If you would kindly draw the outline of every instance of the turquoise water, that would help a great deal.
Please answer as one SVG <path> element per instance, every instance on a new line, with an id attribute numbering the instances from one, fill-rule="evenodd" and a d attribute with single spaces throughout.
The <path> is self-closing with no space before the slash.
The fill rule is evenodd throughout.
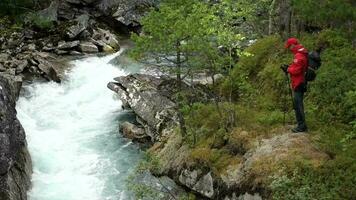
<path id="1" fill-rule="evenodd" d="M 134 169 L 141 157 L 139 149 L 129 141 L 121 137 L 118 133 L 119 119 L 124 117 L 125 112 L 121 110 L 121 103 L 115 95 L 105 85 L 114 78 L 128 73 L 110 64 L 110 60 L 120 53 L 102 57 L 93 57 L 71 62 L 73 67 L 68 71 L 62 84 L 52 83 L 35 83 L 25 87 L 25 95 L 20 98 L 17 103 L 18 116 L 26 132 L 28 144 L 34 167 L 34 172 L 32 178 L 32 188 L 28 194 L 29 200 L 107 200 L 132 199 L 125 185 L 125 181 L 130 172 Z"/>

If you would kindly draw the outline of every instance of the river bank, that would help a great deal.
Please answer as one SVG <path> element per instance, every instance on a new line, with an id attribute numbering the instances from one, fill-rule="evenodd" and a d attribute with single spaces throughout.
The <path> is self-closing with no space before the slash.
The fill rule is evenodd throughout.
<path id="1" fill-rule="evenodd" d="M 225 142 L 217 144 L 214 136 L 196 145 L 191 145 L 179 129 L 181 124 L 175 92 L 180 91 L 175 88 L 174 79 L 158 78 L 149 75 L 139 74 L 115 78 L 115 82 L 108 83 L 108 87 L 120 96 L 125 108 L 136 112 L 138 125 L 122 123 L 124 136 L 139 142 L 153 142 L 153 144 L 147 151 L 150 156 L 145 167 L 157 176 L 168 176 L 197 196 L 197 199 L 251 199 L 260 200 L 268 197 L 269 193 L 268 184 L 270 177 L 282 176 L 281 168 L 292 168 L 299 162 L 309 162 L 316 168 L 328 160 L 328 156 L 313 145 L 306 134 L 294 134 L 284 129 L 274 130 L 274 134 L 250 136 L 246 130 L 235 129 Z M 194 87 L 195 94 L 190 88 L 191 86 L 185 85 L 183 91 L 199 98 L 192 101 L 197 102 L 208 102 L 212 100 L 206 93 L 198 89 L 198 85 Z"/>

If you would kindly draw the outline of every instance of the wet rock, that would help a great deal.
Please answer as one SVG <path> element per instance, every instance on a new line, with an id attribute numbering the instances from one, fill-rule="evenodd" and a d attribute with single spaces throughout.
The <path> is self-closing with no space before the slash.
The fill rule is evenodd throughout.
<path id="1" fill-rule="evenodd" d="M 84 43 L 80 43 L 79 48 L 82 51 L 80 52 L 89 53 L 95 53 L 99 52 L 98 47 L 92 43 L 88 42 L 82 42 Z"/>
<path id="2" fill-rule="evenodd" d="M 38 57 L 36 59 L 39 64 L 38 65 L 38 69 L 42 72 L 42 76 L 48 80 L 50 81 L 51 80 L 59 83 L 60 82 L 61 82 L 60 78 L 55 68 L 53 63 L 46 60 L 42 58 Z"/>
<path id="3" fill-rule="evenodd" d="M 69 54 L 72 55 L 84 55 L 80 52 L 76 51 L 70 51 Z"/>
<path id="4" fill-rule="evenodd" d="M 15 87 L 13 79 L 9 76 L 4 78 L 4 74 L 0 74 L 0 155 L 0 199 L 5 200 L 25 200 L 27 196 L 27 191 L 30 187 L 30 179 L 32 167 L 29 152 L 28 153 L 25 133 L 19 121 L 16 116 L 15 104 L 17 96 L 14 87 Z"/>
<path id="5" fill-rule="evenodd" d="M 58 43 L 58 45 L 57 49 L 61 50 L 65 50 L 72 49 L 79 46 L 80 42 L 81 41 L 75 40 L 77 41 L 66 42 L 62 41 Z"/>
<path id="6" fill-rule="evenodd" d="M 178 114 L 176 110 L 176 104 L 166 97 L 160 94 L 158 87 L 162 80 L 149 75 L 134 74 L 129 76 L 114 78 L 115 82 L 108 83 L 108 88 L 118 93 L 122 101 L 128 103 L 133 111 L 138 115 L 139 121 L 145 129 L 147 135 L 149 135 L 154 142 L 171 133 L 171 128 L 178 125 Z"/>
<path id="7" fill-rule="evenodd" d="M 142 128 L 137 127 L 136 125 L 129 122 L 122 122 L 124 123 L 120 124 L 120 130 L 124 136 L 125 137 L 133 140 L 137 140 L 139 141 L 148 137 L 147 136 L 145 133 L 145 130 Z"/>
<path id="8" fill-rule="evenodd" d="M 111 53 L 115 51 L 111 46 L 105 44 L 102 48 L 102 51 L 107 53 Z"/>
<path id="9" fill-rule="evenodd" d="M 80 33 L 87 29 L 89 24 L 89 16 L 86 14 L 84 14 L 75 19 L 75 24 L 67 28 L 66 33 L 66 35 L 70 38 L 68 39 L 73 39 L 77 37 Z"/>

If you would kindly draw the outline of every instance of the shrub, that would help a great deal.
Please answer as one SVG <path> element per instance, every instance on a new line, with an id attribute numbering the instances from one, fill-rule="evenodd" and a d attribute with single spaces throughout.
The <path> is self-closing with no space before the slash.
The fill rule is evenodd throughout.
<path id="1" fill-rule="evenodd" d="M 299 200 L 312 199 L 335 200 L 333 199 L 346 200 L 352 199 L 355 197 L 356 193 L 354 189 L 356 185 L 356 176 L 354 173 L 356 169 L 352 160 L 344 159 L 339 159 L 334 161 L 330 161 L 319 169 L 313 169 L 313 168 L 304 166 L 296 169 L 293 173 L 277 177 L 272 177 L 272 181 L 270 185 L 272 192 L 272 200 Z"/>
<path id="2" fill-rule="evenodd" d="M 54 26 L 53 22 L 49 19 L 36 14 L 31 14 L 30 13 L 29 18 L 31 22 L 34 27 L 41 30 L 42 31 L 48 31 L 55 27 Z"/>

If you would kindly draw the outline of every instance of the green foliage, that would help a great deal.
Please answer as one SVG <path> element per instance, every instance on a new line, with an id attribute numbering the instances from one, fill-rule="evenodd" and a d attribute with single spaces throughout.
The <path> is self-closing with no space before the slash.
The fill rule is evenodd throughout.
<path id="1" fill-rule="evenodd" d="M 194 145 L 212 136 L 213 136 L 215 142 L 220 143 L 219 140 L 227 140 L 226 135 L 229 127 L 235 127 L 237 118 L 234 105 L 229 103 L 209 104 L 196 103 L 191 106 L 184 106 L 181 110 L 185 118 L 187 130 L 188 134 L 186 140 L 189 144 Z"/>
<path id="2" fill-rule="evenodd" d="M 135 182 L 135 176 L 133 173 L 131 176 L 130 175 L 126 181 L 126 185 L 129 191 L 130 191 L 134 194 L 136 199 L 142 199 L 146 198 L 151 199 L 156 199 L 158 200 L 163 199 L 159 197 L 159 192 L 148 186 L 141 184 Z"/>
<path id="3" fill-rule="evenodd" d="M 22 29 L 22 24 L 18 23 L 12 23 L 9 17 L 3 17 L 1 18 L 0 19 L 0 36 L 7 36 L 14 32 L 18 31 Z"/>
<path id="4" fill-rule="evenodd" d="M 43 31 L 47 31 L 52 29 L 54 26 L 53 21 L 52 21 L 49 19 L 41 16 L 34 13 L 29 15 L 29 19 L 35 28 L 39 29 Z"/>
<path id="5" fill-rule="evenodd" d="M 180 1 L 166 0 L 161 3 L 159 10 L 152 10 L 142 21 L 144 35 L 132 35 L 132 39 L 136 45 L 131 54 L 134 58 L 143 60 L 155 58 L 160 66 L 172 66 L 171 71 L 177 74 L 177 78 L 180 82 L 182 73 L 188 74 L 196 70 L 207 69 L 212 76 L 217 73 L 227 66 L 231 66 L 232 56 L 239 47 L 238 42 L 244 39 L 240 34 L 235 34 L 231 27 L 225 23 L 232 12 L 230 9 L 223 9 L 219 6 L 210 4 L 196 0 L 191 1 L 185 0 Z M 224 46 L 228 51 L 220 51 L 217 46 Z M 221 16 L 215 15 L 220 12 Z"/>
<path id="6" fill-rule="evenodd" d="M 352 1 L 348 0 L 327 0 L 329 1 L 321 0 L 293 0 L 293 4 L 294 10 L 298 18 L 308 21 L 310 25 L 322 27 L 334 27 L 332 28 L 340 27 L 344 27 L 348 28 L 352 27 L 352 22 L 355 23 L 356 15 L 356 9 Z"/>
<path id="7" fill-rule="evenodd" d="M 138 164 L 136 172 L 143 172 L 147 170 L 154 174 L 159 174 L 161 168 L 160 167 L 160 162 L 159 158 L 154 155 L 153 155 L 150 153 L 146 152 L 144 155 L 144 157 L 140 163 Z"/>
<path id="8" fill-rule="evenodd" d="M 319 169 L 314 169 L 306 166 L 298 168 L 291 174 L 277 177 L 273 177 L 270 186 L 272 190 L 272 200 L 283 200 L 287 199 L 292 200 L 318 199 L 333 200 L 335 199 L 346 200 L 352 199 L 356 194 L 354 189 L 356 185 L 355 166 L 352 160 L 343 160 L 339 159 L 336 161 L 331 161 Z"/>
<path id="9" fill-rule="evenodd" d="M 355 119 L 356 115 L 355 93 L 356 89 L 356 70 L 353 66 L 356 61 L 356 53 L 353 48 L 350 41 L 341 33 L 337 31 L 330 31 L 328 30 L 321 33 L 318 38 L 318 43 L 324 43 L 328 46 L 322 55 L 322 66 L 318 73 L 317 79 L 311 84 L 310 91 L 310 95 L 309 99 L 317 106 L 321 118 L 326 121 L 329 120 L 335 121 L 336 120 L 348 123 Z"/>
<path id="10" fill-rule="evenodd" d="M 34 1 L 30 0 L 1 0 L 0 3 L 0 18 L 1 16 L 5 16 L 7 15 L 13 17 L 17 17 L 31 10 Z"/>

